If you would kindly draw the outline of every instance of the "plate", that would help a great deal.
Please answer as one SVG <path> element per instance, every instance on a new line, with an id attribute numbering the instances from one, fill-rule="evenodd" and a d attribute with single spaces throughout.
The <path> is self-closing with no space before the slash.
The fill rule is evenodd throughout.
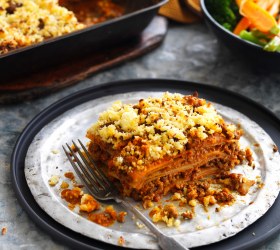
<path id="1" fill-rule="evenodd" d="M 74 231 L 94 239 L 116 245 L 120 237 L 124 238 L 126 247 L 138 249 L 158 249 L 158 245 L 153 236 L 146 230 L 137 226 L 140 222 L 129 213 L 126 217 L 126 221 L 122 224 L 116 223 L 108 228 L 95 224 L 88 220 L 86 214 L 80 214 L 78 208 L 70 210 L 66 201 L 61 198 L 61 190 L 60 185 L 63 181 L 70 182 L 63 176 L 65 172 L 73 171 L 72 167 L 64 153 L 62 147 L 66 142 L 70 144 L 72 140 L 82 139 L 84 146 L 89 140 L 85 138 L 86 130 L 97 121 L 99 114 L 108 109 L 115 101 L 120 100 L 125 103 L 137 103 L 138 100 L 150 97 L 157 97 L 162 96 L 163 92 L 153 91 L 135 91 L 123 93 L 106 95 L 81 104 L 65 112 L 43 127 L 36 135 L 29 146 L 25 160 L 25 175 L 30 191 L 40 207 L 56 221 Z M 196 216 L 191 220 L 185 221 L 178 228 L 170 227 L 159 224 L 164 234 L 171 235 L 187 247 L 195 247 L 209 244 L 233 236 L 251 224 L 265 213 L 278 196 L 280 179 L 279 154 L 273 151 L 274 142 L 257 124 L 239 112 L 220 104 L 214 104 L 218 111 L 228 123 L 238 123 L 244 131 L 244 136 L 239 140 L 243 149 L 250 146 L 255 162 L 254 168 L 246 164 L 237 167 L 232 171 L 244 174 L 249 180 L 256 180 L 258 175 L 263 181 L 265 185 L 261 190 L 258 185 L 254 185 L 246 196 L 237 196 L 236 201 L 233 205 L 223 207 L 218 214 L 215 210 L 219 205 L 210 206 L 206 212 L 202 205 L 196 206 L 195 211 Z M 60 176 L 59 183 L 52 188 L 48 182 L 52 176 Z M 112 204 L 117 211 L 122 211 L 123 207 L 112 201 L 108 204 Z M 185 212 L 186 207 L 177 207 L 180 213 Z M 143 211 L 149 220 L 149 209 Z M 131 201 L 136 206 L 141 207 L 141 203 Z M 172 198 L 166 196 L 163 201 Z M 102 204 L 104 208 L 109 202 Z M 81 183 L 78 177 L 76 182 Z M 83 190 L 88 193 L 87 189 Z"/>
<path id="2" fill-rule="evenodd" d="M 59 127 L 57 122 L 63 122 L 62 117 L 74 118 L 73 114 L 80 109 L 87 110 L 85 107 L 99 108 L 104 109 L 100 103 L 105 104 L 112 95 L 116 97 L 136 98 L 135 93 L 142 92 L 141 95 L 150 93 L 167 91 L 188 94 L 198 90 L 200 97 L 217 103 L 224 115 L 230 115 L 239 114 L 242 125 L 248 126 L 245 130 L 250 131 L 255 126 L 259 128 L 256 134 L 265 133 L 258 125 L 250 121 L 246 116 L 260 125 L 273 139 L 275 143 L 279 146 L 279 120 L 271 113 L 261 106 L 239 95 L 218 88 L 205 85 L 187 82 L 170 80 L 154 80 L 146 79 L 142 80 L 133 80 L 107 84 L 85 90 L 65 98 L 51 106 L 34 118 L 24 131 L 16 144 L 12 159 L 12 169 L 13 183 L 17 194 L 23 206 L 36 222 L 44 228 L 52 235 L 67 244 L 69 237 L 73 237 L 71 246 L 76 246 L 94 249 L 118 247 L 109 245 L 96 239 L 113 244 L 116 240 L 112 242 L 104 236 L 109 234 L 100 232 L 99 238 L 88 234 L 83 235 L 91 230 L 80 231 L 73 222 L 67 225 L 67 219 L 61 220 L 56 215 L 56 204 L 60 204 L 52 191 L 40 190 L 41 187 L 47 189 L 51 187 L 41 184 L 37 189 L 43 194 L 52 194 L 43 196 L 47 199 L 38 199 L 30 177 L 35 175 L 27 175 L 29 187 L 36 198 L 37 203 L 28 189 L 23 172 L 25 159 L 27 167 L 33 166 L 33 170 L 38 170 L 36 163 L 37 154 L 40 150 L 35 150 L 36 143 L 44 141 L 42 134 L 47 133 L 48 129 L 53 131 L 52 126 Z M 198 246 L 197 242 L 201 240 L 201 244 L 207 244 L 233 235 L 247 226 L 254 221 L 270 207 L 278 194 L 279 185 L 273 176 L 278 176 L 277 172 L 271 174 L 272 171 L 266 171 L 264 178 L 270 180 L 266 185 L 274 183 L 270 190 L 277 190 L 268 194 L 265 187 L 256 197 L 251 197 L 257 205 L 250 206 L 245 209 L 240 209 L 238 216 L 231 215 L 222 223 L 226 230 L 211 225 L 204 230 L 198 232 L 189 232 L 188 236 L 192 239 L 187 246 Z M 254 246 L 274 235 L 274 231 L 279 232 L 279 219 L 275 225 L 276 216 L 270 223 L 273 231 L 265 230 L 258 235 L 259 226 L 255 226 L 257 222 L 233 237 L 211 245 L 216 249 L 227 247 L 227 248 L 246 247 Z M 146 247 L 156 248 L 152 239 L 147 233 L 131 232 L 126 232 L 130 238 L 141 239 Z M 53 202 L 51 211 L 38 200 L 48 200 Z M 270 170 L 274 161 L 270 161 L 272 155 L 265 160 L 265 168 Z M 39 175 L 41 179 L 37 180 L 41 183 L 47 183 L 48 172 Z M 27 152 L 28 148 L 34 151 L 35 161 L 30 159 L 31 154 Z M 124 234 L 123 230 L 101 228 L 113 231 Z M 71 214 L 70 210 L 65 210 L 65 205 L 57 209 L 61 209 Z M 185 238 L 186 234 L 178 233 L 178 237 Z M 46 152 L 44 148 L 39 147 L 42 155 Z M 86 222 L 79 218 L 77 225 Z M 266 218 L 273 208 L 259 220 Z M 265 154 L 261 152 L 260 157 L 268 154 L 263 147 Z M 207 237 L 201 237 L 202 232 L 207 234 Z M 135 245 L 136 248 L 143 248 L 143 245 Z M 235 225 L 232 229 L 227 228 L 231 224 Z M 50 216 L 40 209 L 41 206 Z M 215 239 L 210 235 L 215 232 Z M 254 230 L 247 234 L 250 228 Z M 225 106 L 231 107 L 223 110 Z M 237 111 L 242 111 L 243 116 Z M 263 206 L 260 201 L 265 201 Z M 274 142 L 270 141 L 271 147 Z M 276 167 L 272 170 L 278 171 Z M 72 227 L 75 231 L 68 229 Z M 257 143 L 261 140 L 257 138 Z M 74 215 L 68 216 L 74 218 Z M 266 220 L 270 221 L 271 217 Z"/>

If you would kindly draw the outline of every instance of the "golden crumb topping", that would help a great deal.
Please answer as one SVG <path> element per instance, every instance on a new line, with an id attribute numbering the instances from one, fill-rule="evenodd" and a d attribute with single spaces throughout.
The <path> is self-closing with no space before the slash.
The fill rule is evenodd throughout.
<path id="1" fill-rule="evenodd" d="M 60 177 L 56 175 L 52 175 L 50 179 L 49 178 L 48 182 L 50 186 L 55 186 L 59 181 Z"/>
<path id="2" fill-rule="evenodd" d="M 40 42 L 46 39 L 66 34 L 85 27 L 83 24 L 79 23 L 73 12 L 66 9 L 66 8 L 59 6 L 58 0 L 0 0 L 0 55 L 14 49 Z"/>
<path id="3" fill-rule="evenodd" d="M 234 138 L 236 129 L 235 125 L 225 123 L 223 119 L 217 112 L 211 103 L 192 95 L 185 96 L 177 93 L 173 94 L 167 92 L 158 98 L 152 98 L 142 99 L 136 104 L 125 104 L 120 101 L 115 102 L 109 109 L 100 114 L 98 121 L 87 130 L 87 137 L 93 140 L 98 137 L 104 142 L 112 145 L 113 150 L 121 150 L 121 154 L 114 158 L 114 164 L 121 169 L 128 170 L 132 170 L 135 166 L 138 169 L 143 169 L 146 161 L 154 161 L 162 158 L 165 156 L 174 156 L 183 151 L 190 138 L 194 138 L 202 140 L 215 133 L 225 133 L 227 137 Z M 131 162 L 131 165 L 126 165 L 124 159 L 128 156 L 132 156 L 135 160 Z"/>

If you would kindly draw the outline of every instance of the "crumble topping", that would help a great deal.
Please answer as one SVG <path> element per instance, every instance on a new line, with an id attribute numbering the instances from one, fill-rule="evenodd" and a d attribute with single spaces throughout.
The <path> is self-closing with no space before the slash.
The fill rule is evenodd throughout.
<path id="1" fill-rule="evenodd" d="M 14 49 L 40 42 L 46 39 L 62 35 L 84 28 L 85 24 L 79 23 L 73 12 L 59 5 L 58 0 L 0 0 L 0 55 Z"/>
<path id="2" fill-rule="evenodd" d="M 124 104 L 120 101 L 115 102 L 108 110 L 100 114 L 98 121 L 87 131 L 87 137 L 94 141 L 97 136 L 104 142 L 111 144 L 114 150 L 121 149 L 121 153 L 113 159 L 114 165 L 122 170 L 131 171 L 135 168 L 139 170 L 144 169 L 146 163 L 163 158 L 165 156 L 175 156 L 182 152 L 187 144 L 190 138 L 196 138 L 203 140 L 215 133 L 223 133 L 229 138 L 234 138 L 238 130 L 234 124 L 226 124 L 223 119 L 217 112 L 212 104 L 195 96 L 184 96 L 177 93 L 173 94 L 166 92 L 159 98 L 152 98 L 142 99 L 136 104 Z M 127 165 L 125 159 L 131 156 L 134 160 Z"/>

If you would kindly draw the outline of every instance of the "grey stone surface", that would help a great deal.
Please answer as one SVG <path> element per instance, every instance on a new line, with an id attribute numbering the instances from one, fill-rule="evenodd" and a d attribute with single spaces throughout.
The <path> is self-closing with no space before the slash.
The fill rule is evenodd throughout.
<path id="1" fill-rule="evenodd" d="M 177 25 L 171 24 L 165 40 L 161 47 L 144 56 L 93 76 L 73 86 L 56 93 L 35 100 L 13 105 L 0 105 L 0 141 L 1 145 L 0 152 L 0 229 L 6 225 L 8 231 L 6 235 L 0 235 L 0 249 L 68 249 L 53 240 L 33 223 L 19 204 L 12 190 L 10 172 L 10 157 L 17 138 L 30 120 L 38 113 L 49 105 L 75 91 L 106 82 L 132 78 L 172 78 L 202 82 L 210 85 L 214 85 L 238 92 L 264 105 L 280 118 L 280 73 L 261 73 L 252 69 L 245 63 L 240 61 L 220 45 L 208 30 L 204 24 L 184 25 Z M 280 235 L 257 249 L 261 250 L 273 250 L 280 249 Z"/>

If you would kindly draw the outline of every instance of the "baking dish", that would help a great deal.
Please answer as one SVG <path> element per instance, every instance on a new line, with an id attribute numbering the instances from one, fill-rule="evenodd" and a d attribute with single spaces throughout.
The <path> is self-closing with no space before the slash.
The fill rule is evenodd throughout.
<path id="1" fill-rule="evenodd" d="M 47 40 L 43 42 L 17 49 L 4 54 L 0 55 L 0 72 L 1 76 L 0 83 L 3 83 L 15 78 L 26 77 L 31 73 L 49 67 L 54 67 L 59 64 L 64 63 L 71 63 L 71 60 L 76 60 L 86 54 L 110 48 L 112 46 L 117 46 L 118 43 L 122 43 L 129 39 L 137 39 L 137 37 L 148 25 L 156 14 L 158 10 L 168 0 L 116 0 L 116 2 L 124 7 L 125 11 L 124 15 L 74 32 Z"/>

